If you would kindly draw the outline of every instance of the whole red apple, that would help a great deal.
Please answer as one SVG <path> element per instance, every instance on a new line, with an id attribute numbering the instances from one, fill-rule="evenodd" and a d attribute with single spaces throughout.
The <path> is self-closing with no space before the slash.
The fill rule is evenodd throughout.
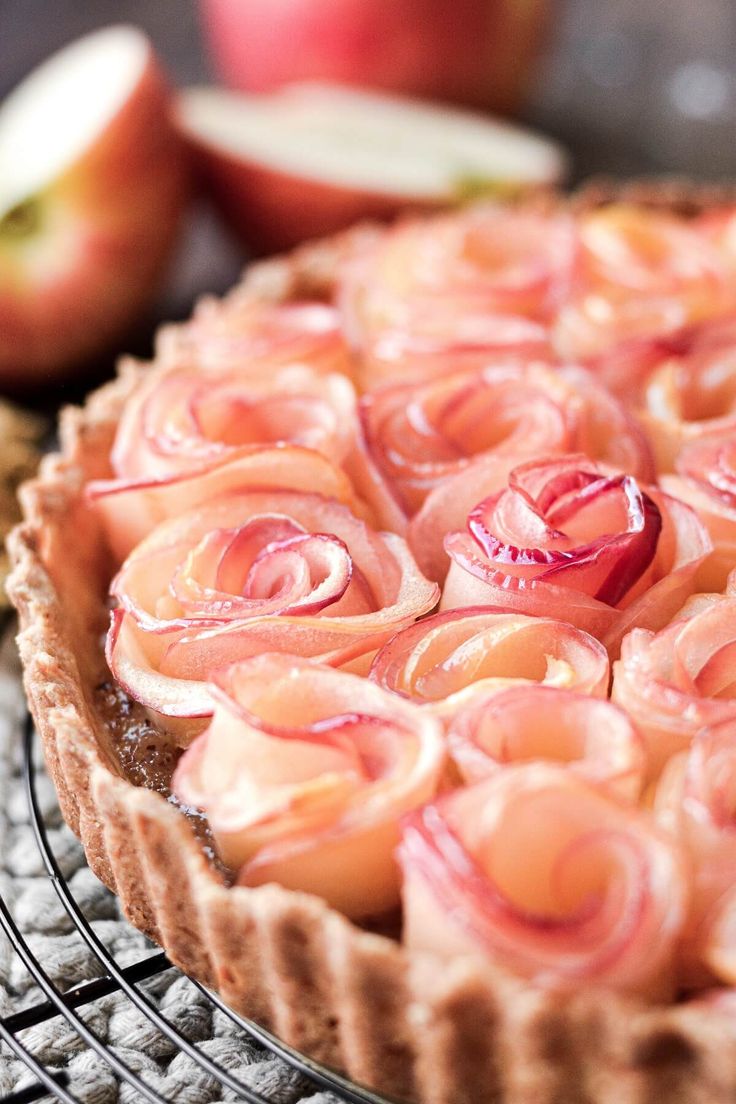
<path id="1" fill-rule="evenodd" d="M 170 93 L 148 38 L 134 27 L 116 26 L 96 31 L 62 49 L 26 78 L 0 106 L 0 389 L 28 390 L 44 380 L 60 379 L 114 343 L 145 309 L 173 243 L 186 196 L 188 172 L 184 150 L 170 120 Z"/>
<path id="2" fill-rule="evenodd" d="M 201 0 L 203 23 L 219 73 L 229 85 L 243 90 L 268 91 L 297 80 L 318 79 L 383 89 L 507 113 L 518 107 L 543 26 L 548 0 Z"/>

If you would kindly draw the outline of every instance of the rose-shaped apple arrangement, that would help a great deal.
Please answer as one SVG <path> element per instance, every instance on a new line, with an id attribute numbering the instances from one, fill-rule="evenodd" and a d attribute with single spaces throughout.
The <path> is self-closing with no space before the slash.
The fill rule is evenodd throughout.
<path id="1" fill-rule="evenodd" d="M 543 764 L 509 767 L 486 780 L 455 792 L 406 818 L 400 855 L 404 876 L 405 939 L 410 947 L 444 956 L 480 952 L 542 983 L 554 978 L 558 985 L 604 984 L 613 988 L 671 991 L 675 947 L 687 905 L 686 869 L 674 844 L 640 811 L 621 805 L 564 768 Z"/>
<path id="2" fill-rule="evenodd" d="M 683 448 L 675 462 L 676 474 L 661 476 L 661 486 L 670 494 L 691 506 L 697 513 L 708 532 L 714 549 L 701 566 L 698 573 L 699 588 L 705 591 L 721 591 L 725 586 L 729 575 L 736 566 L 736 423 L 733 430 L 710 436 L 703 436 Z"/>
<path id="3" fill-rule="evenodd" d="M 731 316 L 695 327 L 667 341 L 652 343 L 652 362 L 643 383 L 637 414 L 652 443 L 658 470 L 668 472 L 674 470 L 681 449 L 705 437 L 736 432 L 736 317 Z"/>
<path id="4" fill-rule="evenodd" d="M 616 375 L 611 369 L 610 354 L 620 350 L 634 362 L 618 382 L 623 388 L 642 355 L 646 363 L 649 343 L 693 324 L 725 314 L 736 306 L 736 287 L 733 261 L 707 226 L 700 225 L 696 219 L 689 223 L 672 215 L 626 205 L 612 205 L 581 218 L 579 241 L 580 245 L 574 292 L 555 320 L 553 342 L 561 355 L 598 363 L 609 384 L 616 386 Z M 614 357 L 612 364 L 620 368 L 619 357 Z"/>
<path id="5" fill-rule="evenodd" d="M 118 562 L 125 558 L 159 523 L 205 503 L 228 491 L 249 487 L 302 490 L 347 504 L 360 516 L 366 516 L 366 506 L 356 498 L 354 489 L 348 478 L 325 457 L 314 450 L 279 442 L 272 448 L 226 449 L 209 463 L 172 475 L 154 478 L 92 480 L 86 487 L 86 496 L 99 512 L 110 546 Z"/>
<path id="6" fill-rule="evenodd" d="M 707 533 L 692 510 L 654 488 L 642 489 L 633 477 L 619 474 L 579 456 L 533 461 L 511 471 L 507 488 L 480 501 L 467 517 L 467 531 L 449 532 L 443 543 L 451 563 L 441 598 L 443 608 L 488 604 L 505 605 L 520 612 L 542 613 L 570 622 L 603 640 L 614 654 L 630 627 L 663 628 L 693 591 L 696 569 L 712 548 Z"/>
<path id="7" fill-rule="evenodd" d="M 363 384 L 368 390 L 397 378 L 419 378 L 444 373 L 449 366 L 479 366 L 491 351 L 515 349 L 542 352 L 548 347 L 549 322 L 568 292 L 577 250 L 574 224 L 566 214 L 550 218 L 534 212 L 515 211 L 488 204 L 459 215 L 407 222 L 369 248 L 348 267 L 339 292 L 347 332 L 361 355 Z"/>
<path id="8" fill-rule="evenodd" d="M 422 546 L 424 518 L 432 535 L 438 509 L 457 510 L 464 501 L 469 509 L 477 502 L 476 494 L 504 487 L 509 471 L 526 459 L 579 451 L 648 481 L 654 472 L 649 446 L 636 421 L 585 370 L 506 355 L 492 358 L 483 368 L 451 372 L 426 382 L 383 388 L 362 397 L 360 411 L 367 453 L 401 510 L 410 517 L 430 498 L 430 504 L 414 527 L 414 544 Z"/>
<path id="9" fill-rule="evenodd" d="M 376 533 L 340 503 L 310 492 L 240 487 L 158 526 L 126 559 L 111 588 L 119 604 L 108 639 L 108 661 L 117 680 L 132 696 L 158 714 L 164 723 L 210 715 L 213 705 L 206 681 L 211 670 L 265 651 L 284 651 L 365 670 L 371 655 L 392 634 L 435 606 L 438 588 L 421 575 L 403 539 L 391 533 Z"/>
<path id="10" fill-rule="evenodd" d="M 204 813 L 220 860 L 241 888 L 273 882 L 318 895 L 351 918 L 392 927 L 409 948 L 444 959 L 465 954 L 550 988 L 609 987 L 656 999 L 736 978 L 733 814 L 736 771 L 736 464 L 733 440 L 736 270 L 732 211 L 711 219 L 654 214 L 629 204 L 580 215 L 555 204 L 505 208 L 496 203 L 349 235 L 329 255 L 336 271 L 328 297 L 320 245 L 301 284 L 290 261 L 266 266 L 259 278 L 160 336 L 153 366 L 127 365 L 121 385 L 129 389 L 104 475 L 83 488 L 115 563 L 107 657 L 118 684 L 182 754 L 172 780 L 175 802 Z M 320 286 L 325 300 L 268 301 L 274 282 L 285 290 Z M 563 348 L 586 364 L 559 359 Z"/>
<path id="11" fill-rule="evenodd" d="M 208 297 L 199 301 L 189 322 L 162 327 L 157 336 L 156 348 L 159 359 L 168 362 L 191 364 L 206 370 L 233 370 L 253 378 L 268 377 L 273 370 L 289 364 L 307 364 L 313 371 L 351 374 L 352 362 L 340 325 L 340 316 L 335 308 L 319 301 L 303 300 L 282 304 L 256 298 L 237 287 L 222 302 Z"/>
<path id="12" fill-rule="evenodd" d="M 736 596 L 713 594 L 694 597 L 681 611 L 680 616 L 658 633 L 636 629 L 623 640 L 620 659 L 614 666 L 612 698 L 628 711 L 647 746 L 650 770 L 655 776 L 672 756 L 688 748 L 700 728 L 736 718 Z"/>
<path id="13" fill-rule="evenodd" d="M 247 466 L 248 458 L 273 446 L 294 446 L 325 457 L 350 480 L 381 527 L 404 530 L 404 516 L 391 491 L 376 470 L 359 430 L 356 393 L 352 384 L 340 371 L 326 371 L 321 360 L 317 369 L 299 361 L 281 363 L 255 353 L 255 362 L 246 358 L 243 366 L 212 368 L 204 372 L 188 360 L 165 358 L 162 364 L 151 367 L 121 416 L 110 458 L 117 481 L 92 488 L 104 502 L 111 493 L 130 501 L 135 490 L 148 490 L 148 502 L 154 487 L 162 491 L 167 483 L 206 470 L 222 469 L 238 460 Z M 320 478 L 331 478 L 313 469 L 314 489 L 338 496 L 361 509 L 343 478 L 342 486 L 320 487 Z M 136 371 L 134 365 L 123 365 L 124 370 Z"/>
<path id="14" fill-rule="evenodd" d="M 205 809 L 223 859 L 237 871 L 240 884 L 257 885 L 276 880 L 290 887 L 317 893 L 350 916 L 380 914 L 398 903 L 400 881 L 394 851 L 399 839 L 398 818 L 435 795 L 446 755 L 438 722 L 400 702 L 366 680 L 291 656 L 268 654 L 237 664 L 215 678 L 213 689 L 215 708 L 211 724 L 182 758 L 172 784 L 179 799 Z M 361 878 L 350 877 L 359 868 Z"/>
<path id="15" fill-rule="evenodd" d="M 296 363 L 277 368 L 268 379 L 256 374 L 251 378 L 237 370 L 203 371 L 186 364 L 150 370 L 121 417 L 110 459 L 115 475 L 124 480 L 159 479 L 192 472 L 245 451 L 288 442 L 326 455 L 339 467 L 349 459 L 356 440 L 356 397 L 351 383 L 340 372 L 321 374 L 307 365 Z"/>
<path id="16" fill-rule="evenodd" d="M 507 764 L 535 761 L 556 761 L 568 764 L 575 773 L 624 800 L 635 801 L 640 794 L 646 760 L 643 742 L 626 712 L 607 701 L 550 685 L 517 686 L 473 698 L 468 705 L 457 710 L 448 728 L 448 743 L 451 755 L 465 782 L 472 783 L 485 779 Z"/>

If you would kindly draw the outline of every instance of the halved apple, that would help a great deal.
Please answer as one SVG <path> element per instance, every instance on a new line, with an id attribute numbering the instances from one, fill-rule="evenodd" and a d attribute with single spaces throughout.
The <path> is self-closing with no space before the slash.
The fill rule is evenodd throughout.
<path id="1" fill-rule="evenodd" d="M 244 94 L 206 87 L 190 89 L 179 96 L 176 113 L 179 125 L 198 153 L 204 175 L 224 215 L 252 249 L 265 252 L 288 248 L 305 239 L 333 232 L 362 217 L 388 217 L 403 209 L 434 207 L 481 194 L 503 194 L 556 183 L 564 173 L 565 158 L 560 148 L 549 140 L 518 127 L 459 110 L 380 94 L 354 91 L 338 85 L 299 83 L 272 94 Z"/>
<path id="2" fill-rule="evenodd" d="M 173 242 L 186 192 L 186 155 L 170 119 L 170 94 L 148 38 L 132 26 L 115 26 L 91 33 L 59 51 L 24 80 L 0 107 L 0 385 L 27 388 L 37 380 L 58 376 L 98 353 L 124 331 L 147 302 Z"/>

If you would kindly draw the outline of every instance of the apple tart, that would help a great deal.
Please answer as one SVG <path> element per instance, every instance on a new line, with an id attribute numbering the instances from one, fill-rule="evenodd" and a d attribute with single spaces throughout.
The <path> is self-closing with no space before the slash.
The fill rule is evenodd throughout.
<path id="1" fill-rule="evenodd" d="M 9 542 L 27 693 L 65 818 L 83 842 L 92 870 L 119 895 L 127 915 L 183 969 L 292 1045 L 384 1093 L 421 1104 L 640 1104 L 662 1100 L 727 1104 L 736 1093 L 736 205 L 716 193 L 640 186 L 503 206 L 493 203 L 356 230 L 253 267 L 224 301 L 203 300 L 190 321 L 161 330 L 152 364 L 123 360 L 118 378 L 60 417 L 61 448 L 22 491 L 25 518 Z"/>

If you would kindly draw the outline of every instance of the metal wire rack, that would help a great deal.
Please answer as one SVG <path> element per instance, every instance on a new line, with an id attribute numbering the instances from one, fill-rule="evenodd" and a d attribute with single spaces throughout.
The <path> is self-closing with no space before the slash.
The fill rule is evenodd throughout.
<path id="1" fill-rule="evenodd" d="M 76 1010 L 119 991 L 179 1049 L 246 1104 L 271 1104 L 268 1098 L 245 1085 L 191 1042 L 162 1014 L 140 985 L 161 972 L 175 969 L 162 952 L 154 952 L 125 967 L 119 965 L 89 923 L 63 875 L 50 841 L 37 799 L 34 760 L 35 730 L 29 717 L 24 730 L 21 771 L 30 820 L 46 873 L 54 890 L 79 935 L 100 964 L 102 975 L 63 991 L 55 985 L 23 935 L 4 899 L 0 895 L 0 926 L 44 997 L 38 1003 L 0 1020 L 0 1039 L 35 1076 L 35 1083 L 0 1099 L 0 1104 L 28 1104 L 49 1096 L 65 1104 L 77 1104 L 66 1075 L 48 1070 L 18 1038 L 19 1032 L 61 1015 L 88 1048 L 107 1062 L 120 1082 L 129 1084 L 148 1104 L 167 1104 L 166 1098 L 150 1086 L 98 1037 Z M 349 1104 L 388 1104 L 392 1103 L 286 1046 L 272 1034 L 236 1014 L 223 1003 L 218 996 L 192 981 L 205 997 L 249 1036 L 310 1080 L 317 1088 L 327 1089 Z"/>

